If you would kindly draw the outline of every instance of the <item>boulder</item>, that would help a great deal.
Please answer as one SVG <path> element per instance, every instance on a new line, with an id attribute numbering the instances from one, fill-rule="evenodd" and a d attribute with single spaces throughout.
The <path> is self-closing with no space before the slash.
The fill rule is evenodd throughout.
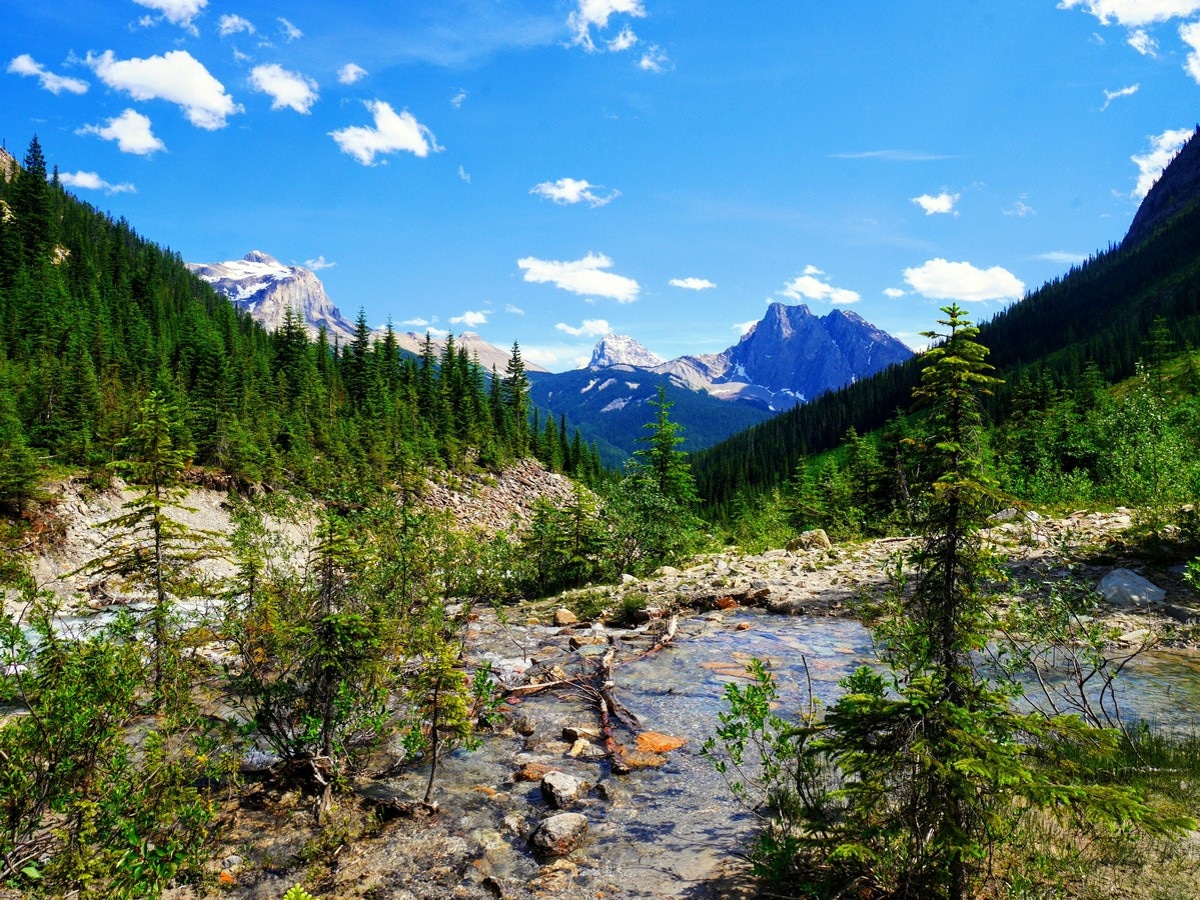
<path id="1" fill-rule="evenodd" d="M 559 608 L 554 614 L 554 621 L 557 626 L 564 627 L 578 623 L 578 618 L 574 613 L 569 610 L 564 608 Z"/>
<path id="2" fill-rule="evenodd" d="M 786 548 L 788 552 L 795 552 L 801 550 L 810 550 L 831 549 L 832 545 L 824 529 L 814 529 L 803 533 L 787 543 Z"/>
<path id="3" fill-rule="evenodd" d="M 1119 568 L 1110 571 L 1101 581 L 1097 590 L 1106 600 L 1115 605 L 1136 607 L 1160 603 L 1165 599 L 1166 593 L 1164 589 L 1158 587 L 1151 582 L 1128 569 Z"/>
<path id="4" fill-rule="evenodd" d="M 541 792 L 543 797 L 550 806 L 556 809 L 565 809 L 577 801 L 587 788 L 586 784 L 573 776 L 559 771 L 548 772 L 541 780 Z"/>
<path id="5" fill-rule="evenodd" d="M 575 813 L 559 813 L 546 818 L 534 833 L 531 842 L 534 848 L 548 855 L 561 856 L 567 855 L 579 846 L 587 835 L 588 822 L 585 816 Z"/>

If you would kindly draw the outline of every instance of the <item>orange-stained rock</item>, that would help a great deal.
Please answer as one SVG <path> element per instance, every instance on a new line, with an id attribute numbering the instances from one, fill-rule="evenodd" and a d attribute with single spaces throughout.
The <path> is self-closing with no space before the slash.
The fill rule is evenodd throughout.
<path id="1" fill-rule="evenodd" d="M 637 735 L 637 747 L 639 751 L 655 754 L 667 753 L 680 748 L 687 743 L 686 739 L 654 732 L 644 732 Z"/>
<path id="2" fill-rule="evenodd" d="M 527 763 L 516 773 L 514 777 L 516 781 L 536 781 L 540 782 L 549 772 L 558 771 L 553 765 L 538 763 Z"/>
<path id="3" fill-rule="evenodd" d="M 625 752 L 621 757 L 623 762 L 631 769 L 660 767 L 666 764 L 667 758 L 660 754 L 646 752 L 639 750 Z"/>
<path id="4" fill-rule="evenodd" d="M 718 609 L 725 610 L 736 608 L 738 605 L 737 601 L 732 596 L 726 596 L 718 599 L 716 604 Z"/>

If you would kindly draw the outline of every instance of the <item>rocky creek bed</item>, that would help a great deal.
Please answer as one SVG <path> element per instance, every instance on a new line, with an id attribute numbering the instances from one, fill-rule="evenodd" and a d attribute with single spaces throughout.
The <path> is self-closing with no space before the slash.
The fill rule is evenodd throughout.
<path id="1" fill-rule="evenodd" d="M 458 752 L 443 765 L 436 815 L 387 824 L 380 832 L 345 841 L 331 868 L 313 869 L 309 890 L 324 897 L 433 898 L 448 897 L 749 898 L 756 889 L 738 855 L 754 827 L 754 814 L 739 806 L 700 749 L 716 726 L 726 684 L 743 681 L 750 658 L 762 658 L 777 679 L 785 709 L 803 704 L 809 684 L 820 701 L 832 701 L 840 678 L 874 657 L 869 632 L 848 613 L 886 583 L 886 573 L 904 539 L 833 548 L 817 541 L 753 557 L 730 553 L 709 557 L 686 569 L 662 569 L 654 578 L 595 589 L 508 611 L 505 622 L 483 609 L 468 634 L 471 662 L 487 661 L 511 693 L 502 724 L 473 752 Z M 1125 676 L 1124 713 L 1184 731 L 1200 727 L 1200 658 L 1196 646 L 1194 595 L 1170 568 L 1158 569 L 1095 547 L 1130 524 L 1129 512 L 1085 513 L 1052 522 L 1025 518 L 995 523 L 988 537 L 1032 587 L 1070 576 L 1099 586 L 1115 572 L 1149 579 L 1159 593 L 1114 595 L 1104 613 L 1116 647 L 1159 641 Z M 274 898 L 306 875 L 301 860 L 323 839 L 299 799 L 275 798 L 267 807 L 289 823 L 266 837 L 254 814 L 242 813 L 243 849 L 224 870 L 232 897 Z M 627 774 L 617 774 L 599 726 L 593 673 L 611 656 L 614 694 L 632 716 L 612 728 Z M 408 805 L 423 792 L 425 773 L 416 771 L 363 782 L 345 810 L 383 800 Z M 622 628 L 579 620 L 564 607 L 605 603 L 618 608 L 627 596 L 648 607 L 638 627 Z M 676 628 L 669 643 L 656 649 L 674 616 Z"/>

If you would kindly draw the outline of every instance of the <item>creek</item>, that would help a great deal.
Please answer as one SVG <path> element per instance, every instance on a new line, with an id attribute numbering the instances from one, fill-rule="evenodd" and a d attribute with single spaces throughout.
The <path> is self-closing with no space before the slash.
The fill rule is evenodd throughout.
<path id="1" fill-rule="evenodd" d="M 564 869 L 571 889 L 562 896 L 653 897 L 716 897 L 709 884 L 728 859 L 744 851 L 757 817 L 739 804 L 700 748 L 718 726 L 718 714 L 728 708 L 723 693 L 730 682 L 746 683 L 745 667 L 751 658 L 761 658 L 777 680 L 781 715 L 805 705 L 809 686 L 824 706 L 837 699 L 840 679 L 874 658 L 870 634 L 851 619 L 777 616 L 743 608 L 728 617 L 715 614 L 684 621 L 674 642 L 659 652 L 639 657 L 632 646 L 629 661 L 614 670 L 617 697 L 639 719 L 641 728 L 687 739 L 685 746 L 666 755 L 665 765 L 613 776 L 606 760 L 569 758 L 560 736 L 563 725 L 596 725 L 596 708 L 576 692 L 566 691 L 528 696 L 515 707 L 533 733 L 523 737 L 509 731 L 487 738 L 477 751 L 457 753 L 443 766 L 439 791 L 444 815 L 455 817 L 451 827 L 484 851 L 475 867 L 503 883 L 536 884 L 540 865 L 528 848 L 525 837 L 549 811 L 536 781 L 514 781 L 514 772 L 527 763 L 544 764 L 584 779 L 592 788 L 572 810 L 589 818 L 589 836 Z M 1124 676 L 1119 698 L 1124 714 L 1176 730 L 1194 729 L 1200 721 L 1200 657 L 1193 653 L 1154 653 L 1143 656 Z M 529 654 L 543 659 L 565 649 L 559 629 L 542 626 L 507 626 L 482 621 L 473 631 L 473 650 L 492 661 L 498 675 L 511 676 L 529 664 Z M 419 796 L 423 776 L 416 772 L 395 779 L 390 787 L 404 795 Z M 630 746 L 635 735 L 618 728 L 617 740 Z M 593 661 L 603 646 L 581 648 Z M 619 643 L 631 635 L 616 628 L 610 633 Z M 608 636 L 598 625 L 585 634 Z"/>

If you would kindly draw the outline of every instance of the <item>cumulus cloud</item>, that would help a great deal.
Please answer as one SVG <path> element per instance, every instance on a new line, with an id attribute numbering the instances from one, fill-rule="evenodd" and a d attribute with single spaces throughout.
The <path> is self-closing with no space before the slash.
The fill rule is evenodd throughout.
<path id="1" fill-rule="evenodd" d="M 290 108 L 301 114 L 308 114 L 319 96 L 317 92 L 318 86 L 317 82 L 299 73 L 286 70 L 277 64 L 268 64 L 255 67 L 250 74 L 250 81 L 257 90 L 271 96 L 273 100 L 271 108 L 275 110 Z"/>
<path id="2" fill-rule="evenodd" d="M 657 45 L 650 45 L 639 60 L 638 67 L 644 71 L 656 73 L 661 73 L 670 67 L 670 60 L 666 53 Z"/>
<path id="3" fill-rule="evenodd" d="M 1136 154 L 1130 158 L 1140 171 L 1136 185 L 1131 197 L 1138 200 L 1144 198 L 1167 166 L 1193 132 L 1187 129 L 1172 129 L 1158 135 L 1149 137 L 1150 148 L 1145 154 Z"/>
<path id="4" fill-rule="evenodd" d="M 1112 91 L 1104 90 L 1105 102 L 1101 108 L 1102 111 L 1109 107 L 1113 100 L 1134 95 L 1140 88 L 1140 84 L 1134 84 Z"/>
<path id="5" fill-rule="evenodd" d="M 250 21 L 236 14 L 224 14 L 219 18 L 218 25 L 218 30 L 221 37 L 227 37 L 234 34 L 243 33 L 248 35 L 252 35 L 256 33 L 254 26 Z"/>
<path id="6" fill-rule="evenodd" d="M 512 304 L 506 304 L 505 308 L 505 312 L 512 315 L 519 315 L 521 316 L 526 315 L 524 309 Z"/>
<path id="7" fill-rule="evenodd" d="M 571 178 L 561 178 L 554 182 L 543 182 L 536 185 L 529 192 L 562 205 L 586 203 L 593 208 L 603 206 L 620 196 L 620 192 L 614 189 L 610 191 L 602 186 L 592 184 L 586 180 L 579 180 Z"/>
<path id="8" fill-rule="evenodd" d="M 890 287 L 883 290 L 884 295 L 892 299 L 897 299 L 907 295 L 907 292 L 901 289 Z"/>
<path id="9" fill-rule="evenodd" d="M 242 107 L 234 102 L 221 83 L 198 61 L 186 51 L 177 50 L 143 59 L 117 60 L 110 49 L 98 57 L 90 53 L 85 60 L 108 87 L 127 92 L 136 100 L 162 99 L 180 105 L 191 123 L 208 131 L 225 127 L 227 117 L 243 111 Z"/>
<path id="10" fill-rule="evenodd" d="M 543 260 L 529 256 L 518 260 L 518 266 L 524 273 L 524 281 L 535 283 L 551 283 L 559 288 L 579 295 L 603 297 L 615 300 L 619 303 L 631 303 L 639 297 L 640 285 L 633 279 L 602 270 L 612 268 L 613 262 L 608 256 L 589 252 L 583 259 L 571 261 Z"/>
<path id="11" fill-rule="evenodd" d="M 689 290 L 698 291 L 716 288 L 716 284 L 710 280 L 694 277 L 689 277 L 685 278 L 676 278 L 669 281 L 669 285 Z"/>
<path id="12" fill-rule="evenodd" d="M 354 126 L 329 133 L 342 151 L 367 166 L 375 165 L 375 155 L 406 151 L 423 158 L 442 149 L 430 129 L 418 122 L 412 114 L 405 110 L 397 114 L 388 102 L 373 100 L 364 103 L 374 118 L 374 127 Z"/>
<path id="13" fill-rule="evenodd" d="M 357 82 L 368 74 L 367 70 L 355 63 L 347 63 L 338 70 L 338 79 L 341 84 L 349 85 Z"/>
<path id="14" fill-rule="evenodd" d="M 468 184 L 471 184 L 471 177 L 470 173 L 466 171 L 464 166 L 460 164 L 458 167 L 458 175 L 461 180 Z"/>
<path id="15" fill-rule="evenodd" d="M 1190 49 L 1185 61 L 1184 68 L 1195 82 L 1200 83 L 1200 22 L 1193 22 L 1181 26 L 1179 30 L 1180 37 Z"/>
<path id="16" fill-rule="evenodd" d="M 779 294 L 794 300 L 826 301 L 836 305 L 845 305 L 857 302 L 862 297 L 857 292 L 832 286 L 827 281 L 823 281 L 817 276 L 825 274 L 814 266 L 808 264 L 802 274 L 786 284 Z"/>
<path id="17" fill-rule="evenodd" d="M 1179 17 L 1183 18 L 1190 17 L 1200 10 L 1200 0 L 1061 0 L 1058 9 L 1081 8 L 1096 17 L 1104 25 L 1116 24 L 1134 28 Z"/>
<path id="18" fill-rule="evenodd" d="M 573 36 L 572 43 L 581 46 L 590 53 L 597 49 L 591 30 L 602 31 L 608 27 L 610 18 L 615 14 L 623 14 L 635 18 L 642 18 L 646 16 L 642 0 L 578 0 L 578 7 L 569 15 L 567 24 Z"/>
<path id="19" fill-rule="evenodd" d="M 150 119 L 132 109 L 126 109 L 120 116 L 108 119 L 106 125 L 87 125 L 77 131 L 78 134 L 94 134 L 105 140 L 116 141 L 121 152 L 145 156 L 166 149 L 165 144 L 152 133 Z"/>
<path id="20" fill-rule="evenodd" d="M 1135 29 L 1130 31 L 1127 37 L 1127 42 L 1135 51 L 1144 56 L 1152 57 L 1157 57 L 1158 42 L 1144 29 Z"/>
<path id="21" fill-rule="evenodd" d="M 277 21 L 280 27 L 281 32 L 289 43 L 302 37 L 304 33 L 287 19 L 283 17 L 278 17 Z"/>
<path id="22" fill-rule="evenodd" d="M 732 327 L 732 330 L 743 336 L 747 334 L 755 328 L 759 321 L 760 320 L 755 319 L 754 319 L 739 323 L 735 323 Z"/>
<path id="23" fill-rule="evenodd" d="M 76 94 L 82 94 L 86 92 L 89 86 L 87 82 L 76 78 L 57 75 L 38 63 L 28 54 L 23 54 L 12 59 L 7 69 L 8 73 L 29 77 L 37 77 L 42 88 L 56 95 L 64 91 Z"/>
<path id="24" fill-rule="evenodd" d="M 431 321 L 421 317 L 417 317 L 403 321 L 400 325 L 412 327 L 425 327 L 431 325 Z"/>
<path id="25" fill-rule="evenodd" d="M 957 193 L 952 195 L 944 191 L 936 196 L 925 194 L 912 198 L 912 202 L 918 205 L 925 211 L 926 215 L 945 214 L 959 215 L 955 207 L 961 195 Z"/>
<path id="26" fill-rule="evenodd" d="M 74 173 L 61 173 L 59 177 L 62 184 L 68 187 L 85 190 L 100 190 L 110 195 L 124 193 L 137 193 L 134 185 L 130 183 L 113 184 L 106 181 L 95 172 L 78 171 Z"/>
<path id="27" fill-rule="evenodd" d="M 622 52 L 631 48 L 638 42 L 638 37 L 627 24 L 616 36 L 606 42 L 607 49 L 611 52 Z"/>
<path id="28" fill-rule="evenodd" d="M 555 325 L 556 329 L 575 337 L 587 336 L 592 337 L 603 336 L 611 331 L 609 323 L 603 319 L 584 320 L 581 326 L 575 327 L 560 322 Z"/>
<path id="29" fill-rule="evenodd" d="M 160 12 L 165 19 L 169 22 L 194 32 L 192 21 L 207 5 L 208 0 L 134 0 L 139 6 Z"/>
<path id="30" fill-rule="evenodd" d="M 468 327 L 477 327 L 488 323 L 488 311 L 471 311 L 467 310 L 460 315 L 449 318 L 451 324 L 464 325 Z"/>
<path id="31" fill-rule="evenodd" d="M 323 255 L 319 255 L 317 258 L 305 260 L 304 266 L 310 270 L 316 272 L 336 266 L 336 262 L 328 262 Z"/>
<path id="32" fill-rule="evenodd" d="M 1014 274 L 999 266 L 981 269 L 967 262 L 950 262 L 942 258 L 936 258 L 926 262 L 920 266 L 904 270 L 904 279 L 916 292 L 930 299 L 975 302 L 991 300 L 1017 299 L 1023 295 L 1026 286 Z"/>

